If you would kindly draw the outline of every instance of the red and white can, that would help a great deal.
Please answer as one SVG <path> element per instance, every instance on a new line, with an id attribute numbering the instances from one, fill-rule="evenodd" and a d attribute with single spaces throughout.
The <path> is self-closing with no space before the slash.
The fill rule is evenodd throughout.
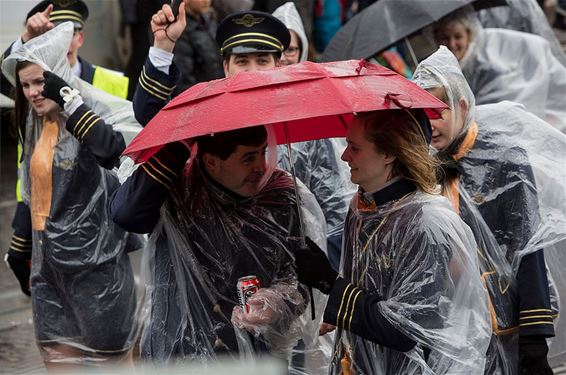
<path id="1" fill-rule="evenodd" d="M 237 290 L 240 304 L 244 312 L 249 313 L 250 309 L 248 302 L 252 295 L 256 293 L 260 288 L 260 284 L 258 278 L 254 275 L 250 275 L 239 278 L 237 284 Z"/>

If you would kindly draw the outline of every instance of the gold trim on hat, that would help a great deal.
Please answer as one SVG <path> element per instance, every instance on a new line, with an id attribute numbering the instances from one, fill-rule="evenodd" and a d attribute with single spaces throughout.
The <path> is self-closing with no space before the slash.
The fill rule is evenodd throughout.
<path id="1" fill-rule="evenodd" d="M 81 14 L 78 12 L 71 10 L 58 10 L 56 11 L 52 11 L 50 15 L 49 20 L 51 22 L 63 21 L 67 21 L 67 20 L 79 22 L 81 25 L 84 24 L 84 20 Z"/>
<path id="2" fill-rule="evenodd" d="M 231 21 L 239 25 L 250 28 L 251 27 L 262 22 L 266 18 L 264 17 L 255 17 L 251 14 L 245 14 L 244 16 L 238 19 L 235 18 Z"/>
<path id="3" fill-rule="evenodd" d="M 223 45 L 226 45 L 226 43 L 235 38 L 240 37 L 250 37 L 248 36 L 257 37 L 264 37 L 268 39 L 270 39 L 278 43 L 278 44 L 282 44 L 280 40 L 270 35 L 263 33 L 254 32 L 250 32 L 248 33 L 241 33 L 230 37 L 226 39 L 223 43 Z"/>
<path id="4" fill-rule="evenodd" d="M 62 14 L 66 14 L 75 16 L 79 17 L 83 17 L 82 16 L 79 12 L 71 10 L 55 10 L 50 13 L 50 16 L 56 16 Z"/>
<path id="5" fill-rule="evenodd" d="M 283 46 L 279 44 L 279 45 L 275 44 L 263 39 L 242 39 L 244 40 L 239 40 L 223 46 L 221 49 L 221 53 L 223 53 L 225 49 L 226 49 L 235 45 L 237 45 L 250 42 L 255 42 L 265 44 L 272 46 L 282 52 L 283 50 Z"/>
<path id="6" fill-rule="evenodd" d="M 78 22 L 82 25 L 84 21 L 80 18 L 68 16 L 59 16 L 57 17 L 50 17 L 49 21 L 51 22 L 64 21 L 74 21 Z"/>

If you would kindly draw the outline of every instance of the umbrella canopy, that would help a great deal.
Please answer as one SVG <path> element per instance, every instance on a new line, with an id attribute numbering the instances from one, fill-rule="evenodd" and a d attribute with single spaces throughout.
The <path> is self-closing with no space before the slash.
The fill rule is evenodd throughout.
<path id="1" fill-rule="evenodd" d="M 407 79 L 379 65 L 369 64 L 363 61 L 346 61 L 322 64 L 306 62 L 272 70 L 240 73 L 228 78 L 197 84 L 175 98 L 159 112 L 130 144 L 124 153 L 139 163 L 148 159 L 165 144 L 208 134 L 261 125 L 273 124 L 278 144 L 345 136 L 348 124 L 352 118 L 353 112 L 406 108 L 421 108 L 429 110 L 429 117 L 435 117 L 435 113 L 447 106 Z"/>
<path id="2" fill-rule="evenodd" d="M 370 6 L 354 17 L 340 29 L 329 43 L 322 56 L 323 61 L 332 61 L 369 58 L 415 32 L 466 5 L 472 3 L 476 9 L 479 9 L 501 5 L 506 5 L 506 0 L 428 0 L 424 1 L 406 0 L 380 0 Z"/>

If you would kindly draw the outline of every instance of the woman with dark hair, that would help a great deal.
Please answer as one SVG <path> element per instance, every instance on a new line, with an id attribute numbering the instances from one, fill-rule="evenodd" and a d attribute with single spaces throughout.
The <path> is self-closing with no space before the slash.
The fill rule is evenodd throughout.
<path id="1" fill-rule="evenodd" d="M 451 209 L 448 200 L 435 193 L 435 163 L 428 153 L 431 131 L 430 123 L 423 110 L 391 110 L 358 114 L 348 128 L 347 139 L 348 145 L 342 157 L 350 165 L 352 182 L 359 185 L 358 193 L 353 199 L 346 219 L 340 275 L 333 271 L 323 253 L 310 241 L 308 250 L 296 255 L 299 280 L 330 295 L 324 316 L 324 323 L 338 327 L 332 373 L 397 374 L 449 374 L 458 373 L 481 374 L 490 334 L 487 299 L 477 272 L 476 244 L 469 229 Z"/>
<path id="2" fill-rule="evenodd" d="M 142 244 L 113 223 L 108 214 L 108 197 L 119 184 L 113 168 L 117 165 L 127 137 L 141 128 L 134 120 L 131 103 L 106 94 L 74 76 L 66 59 L 66 52 L 73 36 L 73 23 L 67 22 L 30 41 L 3 60 L 2 71 L 16 88 L 15 115 L 23 145 L 21 170 L 22 194 L 24 201 L 30 208 L 33 233 L 30 282 L 36 339 L 47 369 L 57 371 L 82 365 L 124 362 L 130 358 L 130 350 L 136 336 L 136 303 L 133 275 L 127 252 Z M 23 264 L 26 260 L 15 253 L 8 253 L 9 264 Z"/>

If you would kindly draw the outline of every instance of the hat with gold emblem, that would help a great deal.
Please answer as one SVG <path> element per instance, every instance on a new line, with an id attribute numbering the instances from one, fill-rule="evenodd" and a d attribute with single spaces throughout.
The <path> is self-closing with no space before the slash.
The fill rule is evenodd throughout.
<path id="1" fill-rule="evenodd" d="M 264 52 L 271 52 L 280 55 L 289 46 L 290 40 L 290 34 L 286 26 L 279 20 L 270 14 L 257 11 L 245 11 L 231 14 L 225 17 L 219 25 L 216 34 L 216 40 L 221 49 L 222 55 L 231 54 L 240 54 Z"/>
<path id="2" fill-rule="evenodd" d="M 68 21 L 74 22 L 75 28 L 82 29 L 89 14 L 88 8 L 84 2 L 80 0 L 43 0 L 28 12 L 26 20 L 35 14 L 43 11 L 51 4 L 53 4 L 53 9 L 49 16 L 49 21 L 56 24 Z"/>

